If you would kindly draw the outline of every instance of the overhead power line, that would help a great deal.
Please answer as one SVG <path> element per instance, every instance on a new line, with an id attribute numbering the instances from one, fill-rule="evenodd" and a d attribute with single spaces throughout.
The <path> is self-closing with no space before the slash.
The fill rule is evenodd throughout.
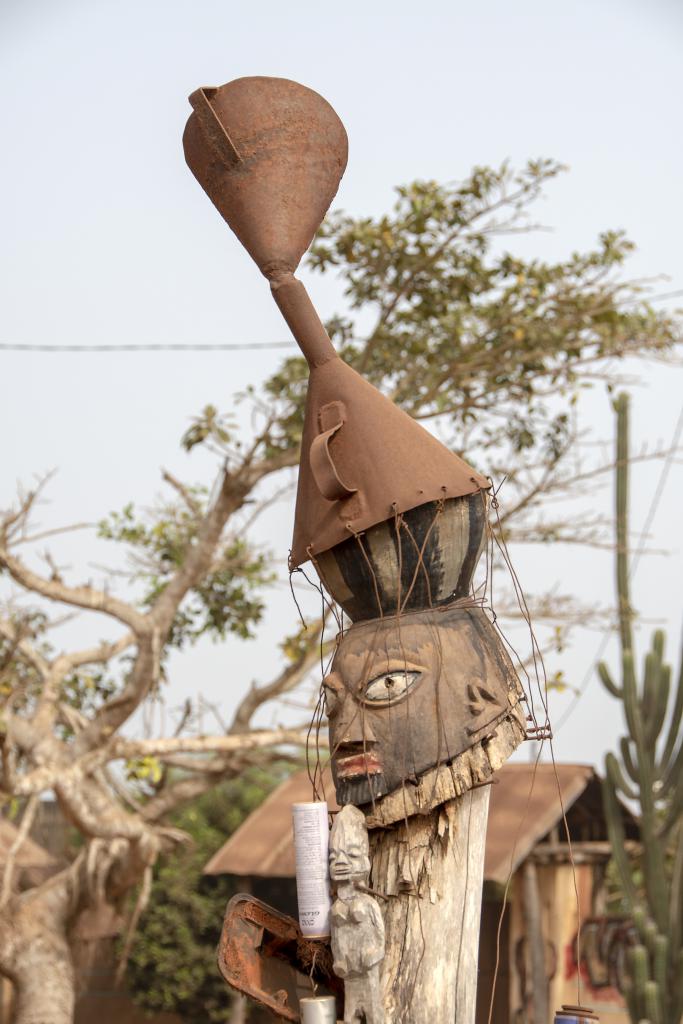
<path id="1" fill-rule="evenodd" d="M 38 344 L 0 343 L 0 351 L 29 352 L 123 352 L 162 351 L 237 351 L 279 349 L 295 347 L 295 341 L 283 341 L 279 342 L 248 343 L 224 343 L 212 344 L 200 343 L 192 344 L 188 343 L 178 344 L 105 344 L 99 345 L 59 344 L 54 345 Z"/>

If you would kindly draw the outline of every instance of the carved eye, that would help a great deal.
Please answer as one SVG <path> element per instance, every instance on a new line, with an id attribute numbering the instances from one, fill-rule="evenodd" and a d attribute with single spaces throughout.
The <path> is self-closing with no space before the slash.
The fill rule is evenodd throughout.
<path id="1" fill-rule="evenodd" d="M 366 702 L 374 704 L 389 704 L 400 700 L 420 677 L 420 672 L 408 670 L 399 670 L 382 674 L 371 681 L 367 686 L 362 698 Z"/>

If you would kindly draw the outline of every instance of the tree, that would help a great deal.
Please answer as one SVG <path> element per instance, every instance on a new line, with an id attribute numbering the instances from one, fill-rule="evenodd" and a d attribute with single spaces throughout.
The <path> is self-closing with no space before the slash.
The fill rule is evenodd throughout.
<path id="1" fill-rule="evenodd" d="M 646 654 L 642 681 L 637 680 L 632 624 L 633 616 L 629 583 L 628 522 L 628 396 L 622 393 L 617 400 L 616 538 L 617 544 L 616 570 L 621 650 L 621 683 L 616 683 L 605 662 L 598 666 L 600 679 L 610 694 L 622 702 L 628 731 L 620 742 L 620 758 L 611 752 L 606 755 L 603 787 L 605 808 L 614 861 L 627 911 L 636 926 L 637 940 L 630 952 L 630 983 L 626 993 L 631 1020 L 636 1024 L 679 1024 L 683 1016 L 683 743 L 680 732 L 683 712 L 683 659 L 674 689 L 671 685 L 671 668 L 664 660 L 665 637 L 661 630 L 654 632 L 650 651 Z M 637 807 L 641 850 L 635 866 L 627 854 L 620 798 L 633 803 Z"/>
<path id="2" fill-rule="evenodd" d="M 150 1012 L 163 1010 L 176 1013 L 189 1022 L 204 1020 L 213 1022 L 231 1020 L 231 1005 L 225 985 L 215 966 L 215 954 L 222 926 L 221 910 L 236 890 L 234 881 L 224 876 L 206 878 L 201 874 L 208 859 L 249 813 L 257 807 L 291 766 L 274 765 L 272 769 L 251 768 L 241 778 L 222 783 L 173 816 L 173 824 L 190 835 L 194 841 L 176 855 L 161 857 L 155 869 L 148 908 L 140 923 L 129 961 L 128 980 L 135 1001 Z"/>
<path id="3" fill-rule="evenodd" d="M 0 923 L 0 970 L 16 983 L 19 1024 L 62 1023 L 72 1019 L 74 973 L 68 937 L 77 916 L 102 900 L 121 907 L 132 889 L 141 886 L 132 921 L 138 920 L 158 853 L 182 841 L 182 833 L 167 822 L 176 809 L 249 766 L 280 758 L 283 745 L 305 744 L 305 730 L 254 730 L 255 711 L 303 682 L 318 662 L 325 623 L 319 620 L 282 641 L 282 669 L 272 681 L 245 693 L 230 725 L 214 737 L 192 734 L 190 714 L 175 736 L 135 739 L 127 731 L 131 717 L 150 697 L 163 691 L 167 653 L 204 635 L 249 637 L 259 617 L 270 575 L 268 563 L 249 541 L 253 512 L 278 496 L 283 474 L 297 464 L 306 381 L 304 359 L 292 358 L 257 391 L 248 394 L 258 425 L 250 439 L 241 439 L 229 418 L 207 406 L 182 440 L 187 451 L 202 443 L 216 452 L 222 464 L 212 490 L 196 488 L 164 475 L 173 497 L 147 517 L 128 506 L 101 524 L 100 536 L 130 549 L 134 557 L 127 580 L 111 577 L 100 586 L 66 583 L 54 560 L 39 572 L 30 546 L 46 538 L 29 524 L 40 488 L 24 494 L 0 519 L 0 569 L 12 587 L 0 624 L 2 799 L 24 801 L 23 835 L 27 833 L 41 793 L 53 789 L 65 814 L 83 836 L 83 847 L 72 863 L 47 883 L 19 895 L 12 890 L 12 859 L 5 865 Z M 678 321 L 651 308 L 641 284 L 625 281 L 618 274 L 632 246 L 621 234 L 605 233 L 594 250 L 555 264 L 518 259 L 501 248 L 508 234 L 529 229 L 528 211 L 559 166 L 540 160 L 521 170 L 476 168 L 468 180 L 452 187 L 423 181 L 400 189 L 394 213 L 375 220 L 333 215 L 310 252 L 311 267 L 341 274 L 350 312 L 328 324 L 343 355 L 414 417 L 434 423 L 466 456 L 499 479 L 506 477 L 506 510 L 500 521 L 511 539 L 597 543 L 603 524 L 593 518 L 541 522 L 539 511 L 546 499 L 573 494 L 606 467 L 575 468 L 579 442 L 571 411 L 578 389 L 591 381 L 613 379 L 613 362 L 631 354 L 662 355 L 678 341 Z M 56 649 L 49 635 L 57 617 L 77 609 L 105 617 L 116 629 L 114 639 L 65 653 Z M 362 341 L 359 326 L 372 316 L 375 324 Z"/>
<path id="4" fill-rule="evenodd" d="M 288 644 L 282 670 L 270 684 L 246 693 L 228 730 L 214 737 L 189 733 L 189 713 L 176 736 L 153 739 L 129 739 L 120 732 L 135 711 L 163 682 L 165 657 L 170 647 L 188 642 L 202 633 L 248 635 L 262 608 L 254 593 L 265 581 L 262 565 L 234 538 L 226 538 L 225 527 L 261 478 L 279 468 L 278 459 L 256 454 L 261 438 L 237 461 L 223 468 L 212 500 L 203 500 L 168 478 L 182 497 L 170 516 L 157 515 L 152 526 L 132 525 L 126 513 L 102 524 L 101 535 L 125 538 L 143 556 L 133 571 L 134 580 L 145 584 L 135 603 L 122 600 L 107 587 L 66 585 L 54 564 L 49 574 L 40 574 L 15 552 L 18 546 L 33 540 L 27 523 L 39 491 L 23 495 L 16 509 L 5 514 L 0 529 L 0 565 L 25 597 L 104 614 L 120 627 L 117 639 L 69 653 L 52 650 L 47 613 L 12 597 L 0 624 L 3 701 L 0 734 L 3 799 L 26 801 L 20 835 L 27 835 L 42 792 L 52 788 L 67 819 L 79 830 L 85 842 L 72 864 L 44 884 L 19 895 L 12 890 L 13 857 L 4 864 L 0 926 L 0 969 L 15 983 L 18 1023 L 71 1021 L 74 1001 L 74 971 L 68 935 L 79 914 L 103 902 L 122 908 L 131 889 L 142 883 L 141 898 L 131 920 L 137 921 L 159 851 L 184 839 L 183 833 L 162 823 L 169 814 L 223 778 L 237 776 L 250 764 L 274 758 L 278 744 L 305 744 L 301 730 L 250 730 L 251 717 L 264 702 L 295 686 L 319 656 L 315 625 L 301 642 Z M 146 798 L 142 803 L 110 766 L 121 761 Z M 182 769 L 182 776 L 170 779 L 171 768 Z"/>

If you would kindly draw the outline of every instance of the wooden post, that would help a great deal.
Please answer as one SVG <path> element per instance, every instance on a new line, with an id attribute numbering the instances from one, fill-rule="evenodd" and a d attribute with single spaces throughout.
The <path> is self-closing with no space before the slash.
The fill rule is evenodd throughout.
<path id="1" fill-rule="evenodd" d="M 516 705 L 508 718 L 499 723 L 492 735 L 410 786 L 379 801 L 368 818 L 372 866 L 369 886 L 385 899 L 380 901 L 386 931 L 386 950 L 381 972 L 386 1024 L 475 1024 L 480 918 L 488 810 L 492 778 L 524 736 L 524 718 Z"/>
<path id="2" fill-rule="evenodd" d="M 420 1021 L 436 1024 L 475 1024 L 478 947 L 486 829 L 490 791 L 488 786 L 470 791 L 422 816 L 412 817 L 392 828 L 378 830 L 372 834 L 372 889 L 387 898 L 382 903 L 386 934 L 386 954 L 381 968 L 386 1024 L 415 1024 Z"/>
<path id="3" fill-rule="evenodd" d="M 523 885 L 524 897 L 523 901 L 525 929 L 531 970 L 532 1016 L 533 1024 L 546 1024 L 548 1017 L 548 988 L 545 964 L 545 941 L 542 920 L 541 900 L 536 865 L 530 856 L 525 862 L 523 869 Z"/>

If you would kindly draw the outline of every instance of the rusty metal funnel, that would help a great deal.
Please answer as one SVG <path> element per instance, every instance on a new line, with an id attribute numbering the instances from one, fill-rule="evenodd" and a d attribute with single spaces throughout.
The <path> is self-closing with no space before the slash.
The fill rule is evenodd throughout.
<path id="1" fill-rule="evenodd" d="M 347 162 L 348 143 L 344 127 L 330 104 L 314 91 L 290 80 L 266 77 L 246 77 L 215 88 L 199 88 L 190 97 L 193 112 L 186 125 L 183 141 L 186 160 L 195 177 L 267 278 L 272 280 L 295 271 L 336 193 Z"/>
<path id="2" fill-rule="evenodd" d="M 310 371 L 290 566 L 297 566 L 394 517 L 426 504 L 474 495 L 488 488 L 488 481 L 411 419 L 339 358 L 302 284 L 293 275 L 333 199 L 347 161 L 347 138 L 343 125 L 330 105 L 314 91 L 286 79 L 256 77 L 239 79 L 218 88 L 200 88 L 189 97 L 193 108 L 183 137 L 187 165 L 269 281 L 273 296 L 308 362 Z M 332 565 L 318 559 L 320 571 L 330 577 Z"/>

